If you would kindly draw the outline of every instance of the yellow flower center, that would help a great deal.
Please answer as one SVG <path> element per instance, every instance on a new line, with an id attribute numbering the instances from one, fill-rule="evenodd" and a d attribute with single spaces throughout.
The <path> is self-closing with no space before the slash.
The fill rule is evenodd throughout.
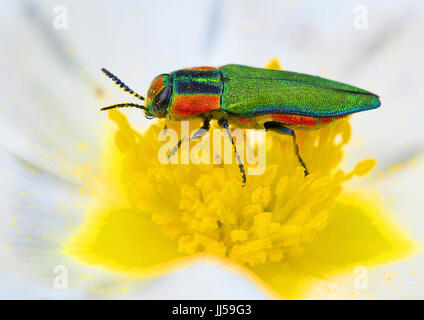
<path id="1" fill-rule="evenodd" d="M 356 175 L 365 175 L 375 166 L 375 160 L 362 160 L 349 174 L 336 169 L 342 158 L 342 148 L 350 139 L 350 125 L 348 120 L 343 120 L 319 130 L 298 131 L 297 136 L 301 154 L 311 174 L 305 177 L 294 151 L 291 137 L 267 132 L 266 148 L 267 152 L 265 174 L 247 177 L 247 184 L 243 189 L 239 170 L 234 160 L 232 164 L 161 164 L 158 158 L 158 152 L 163 143 L 158 141 L 158 134 L 164 127 L 164 121 L 159 121 L 142 134 L 133 129 L 121 112 L 114 110 L 109 112 L 109 117 L 118 127 L 115 136 L 115 156 L 120 157 L 120 184 L 130 203 L 141 214 L 149 214 L 150 219 L 160 226 L 167 237 L 177 240 L 179 253 L 190 255 L 204 252 L 228 258 L 250 266 L 271 262 L 281 262 L 287 256 L 294 256 L 302 254 L 302 245 L 310 240 L 325 227 L 336 198 L 342 190 L 342 183 Z M 181 123 L 168 121 L 167 127 L 179 133 Z M 190 131 L 200 126 L 200 121 L 194 120 L 190 122 Z M 201 143 L 209 142 L 213 151 L 212 138 L 207 137 Z M 191 147 L 200 142 L 189 142 Z"/>

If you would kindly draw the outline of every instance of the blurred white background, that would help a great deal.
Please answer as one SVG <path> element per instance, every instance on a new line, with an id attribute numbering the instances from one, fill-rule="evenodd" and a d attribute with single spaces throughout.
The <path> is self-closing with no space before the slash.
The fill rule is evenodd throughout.
<path id="1" fill-rule="evenodd" d="M 97 113 L 100 106 L 126 101 L 129 97 L 117 89 L 100 71 L 103 66 L 116 74 L 134 90 L 144 95 L 154 76 L 188 66 L 207 65 L 217 66 L 229 63 L 263 66 L 273 57 L 278 57 L 286 70 L 313 74 L 358 86 L 380 95 L 382 103 L 381 109 L 355 115 L 352 120 L 354 135 L 343 166 L 350 169 L 361 158 L 372 157 L 378 160 L 377 172 L 365 182 L 381 190 L 385 200 L 395 196 L 397 200 L 391 203 L 391 209 L 416 240 L 423 240 L 422 232 L 424 225 L 422 192 L 424 175 L 422 165 L 415 170 L 391 175 L 383 179 L 377 179 L 378 173 L 385 172 L 391 166 L 415 156 L 422 160 L 424 141 L 423 75 L 424 71 L 422 33 L 424 29 L 424 3 L 418 0 L 342 1 L 273 1 L 219 0 L 189 1 L 0 1 L 1 30 L 0 91 L 0 215 L 1 223 L 0 232 L 0 298 L 33 298 L 92 297 L 82 289 L 59 293 L 52 288 L 47 276 L 55 260 L 56 246 L 48 241 L 27 245 L 10 232 L 10 212 L 14 211 L 25 224 L 20 227 L 36 234 L 55 228 L 66 237 L 67 233 L 59 217 L 54 214 L 56 206 L 78 190 L 77 181 L 61 172 L 63 165 L 52 156 L 65 155 L 70 166 L 87 162 L 100 154 L 99 140 L 106 116 Z M 247 280 L 217 266 L 206 263 L 163 277 L 132 293 L 139 298 L 171 297 L 176 298 L 266 298 L 265 294 Z M 398 294 L 381 292 L 379 297 L 423 297 L 423 282 L 415 283 L 406 279 L 405 291 Z M 38 210 L 22 200 L 21 194 L 35 190 L 40 193 Z M 128 110 L 127 115 L 134 125 L 147 126 L 148 122 L 138 110 Z M 67 29 L 54 28 L 55 18 L 64 7 L 67 14 Z M 44 174 L 36 179 L 24 170 L 25 166 L 33 166 Z M 76 226 L 81 219 L 81 209 L 76 208 L 69 214 Z M 90 145 L 87 153 L 75 152 L 75 145 L 83 141 Z M 33 213 L 41 211 L 43 224 L 34 229 Z M 51 259 L 39 257 L 50 249 L 52 253 Z M 423 266 L 420 256 L 409 264 Z M 19 248 L 12 253 L 7 250 L 10 245 Z M 52 192 L 63 196 L 61 200 L 51 196 Z M 358 21 L 360 14 L 365 15 L 365 20 Z"/>

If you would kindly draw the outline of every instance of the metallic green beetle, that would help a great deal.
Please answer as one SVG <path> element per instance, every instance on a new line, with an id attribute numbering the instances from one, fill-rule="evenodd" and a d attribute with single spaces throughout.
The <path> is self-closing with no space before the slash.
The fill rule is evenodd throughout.
<path id="1" fill-rule="evenodd" d="M 145 106 L 132 103 L 123 103 L 100 109 L 105 110 L 123 107 L 136 107 L 144 110 L 146 118 L 165 118 L 178 121 L 201 117 L 204 125 L 189 139 L 194 141 L 209 131 L 211 119 L 216 119 L 225 128 L 234 148 L 242 176 L 243 185 L 246 181 L 246 175 L 229 128 L 229 124 L 239 127 L 271 130 L 292 136 L 295 153 L 307 176 L 307 168 L 299 153 L 294 129 L 313 129 L 321 127 L 356 112 L 373 109 L 380 106 L 379 97 L 375 94 L 353 86 L 319 77 L 292 72 L 257 68 L 240 65 L 230 64 L 218 68 L 212 67 L 204 67 L 188 68 L 157 76 L 152 82 L 148 91 Z M 124 90 L 142 100 L 145 98 L 132 90 L 106 69 L 101 70 Z M 170 153 L 176 152 L 182 141 Z"/>

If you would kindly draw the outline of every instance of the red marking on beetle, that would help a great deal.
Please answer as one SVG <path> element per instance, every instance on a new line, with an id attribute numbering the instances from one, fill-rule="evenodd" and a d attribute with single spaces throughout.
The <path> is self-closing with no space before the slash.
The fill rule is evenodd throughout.
<path id="1" fill-rule="evenodd" d="M 339 116 L 326 118 L 320 118 L 320 122 L 318 123 L 323 124 L 327 124 L 332 122 L 332 121 L 340 119 L 345 117 L 348 115 L 343 115 Z"/>
<path id="2" fill-rule="evenodd" d="M 216 68 L 215 67 L 207 66 L 201 66 L 199 67 L 187 68 L 184 70 L 196 70 L 203 71 L 212 70 L 216 70 Z"/>
<path id="3" fill-rule="evenodd" d="M 158 92 L 163 89 L 164 86 L 163 79 L 162 77 L 156 77 L 152 82 L 148 91 L 147 97 L 149 100 L 154 98 Z"/>
<path id="4" fill-rule="evenodd" d="M 246 118 L 238 118 L 237 121 L 244 123 L 251 124 L 252 122 L 250 119 Z"/>
<path id="5" fill-rule="evenodd" d="M 180 96 L 175 96 L 173 99 L 171 109 L 171 114 L 183 115 L 188 116 L 192 116 L 204 113 L 210 111 L 215 110 L 220 108 L 219 95 L 182 95 Z"/>
<path id="6" fill-rule="evenodd" d="M 298 126 L 313 127 L 317 126 L 318 124 L 318 118 L 311 117 L 307 116 L 294 115 L 284 114 L 273 114 L 271 115 L 273 119 L 274 120 L 275 120 L 288 125 Z"/>

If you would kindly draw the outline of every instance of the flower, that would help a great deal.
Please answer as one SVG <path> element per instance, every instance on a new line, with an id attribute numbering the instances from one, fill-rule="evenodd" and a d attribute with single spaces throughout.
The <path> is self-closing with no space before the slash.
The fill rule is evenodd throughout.
<path id="1" fill-rule="evenodd" d="M 343 156 L 343 148 L 349 141 L 351 134 L 350 120 L 343 120 L 318 130 L 299 131 L 297 135 L 300 151 L 311 173 L 305 177 L 294 152 L 291 137 L 268 133 L 266 139 L 267 163 L 264 175 L 248 176 L 247 186 L 242 189 L 237 165 L 209 164 L 161 164 L 157 154 L 162 145 L 158 140 L 158 135 L 165 125 L 164 120 L 153 123 L 144 134 L 132 127 L 123 113 L 113 109 L 108 115 L 118 128 L 106 136 L 105 151 L 101 161 L 102 169 L 99 174 L 84 174 L 80 176 L 96 200 L 88 211 L 85 221 L 64 246 L 64 252 L 80 262 L 135 276 L 147 276 L 169 271 L 181 261 L 194 257 L 216 257 L 242 270 L 267 288 L 271 288 L 276 297 L 298 298 L 304 295 L 315 279 L 342 272 L 362 263 L 377 264 L 404 257 L 412 251 L 412 244 L 405 235 L 387 222 L 382 209 L 363 192 L 342 193 L 344 183 L 356 176 L 363 176 L 369 173 L 377 162 L 372 159 L 362 160 L 348 173 L 337 168 Z M 180 122 L 168 122 L 167 127 L 180 133 Z M 189 122 L 191 130 L 200 127 L 200 121 L 194 120 Z M 278 69 L 280 64 L 274 58 L 267 67 Z M 212 145 L 210 137 L 205 140 Z"/>

